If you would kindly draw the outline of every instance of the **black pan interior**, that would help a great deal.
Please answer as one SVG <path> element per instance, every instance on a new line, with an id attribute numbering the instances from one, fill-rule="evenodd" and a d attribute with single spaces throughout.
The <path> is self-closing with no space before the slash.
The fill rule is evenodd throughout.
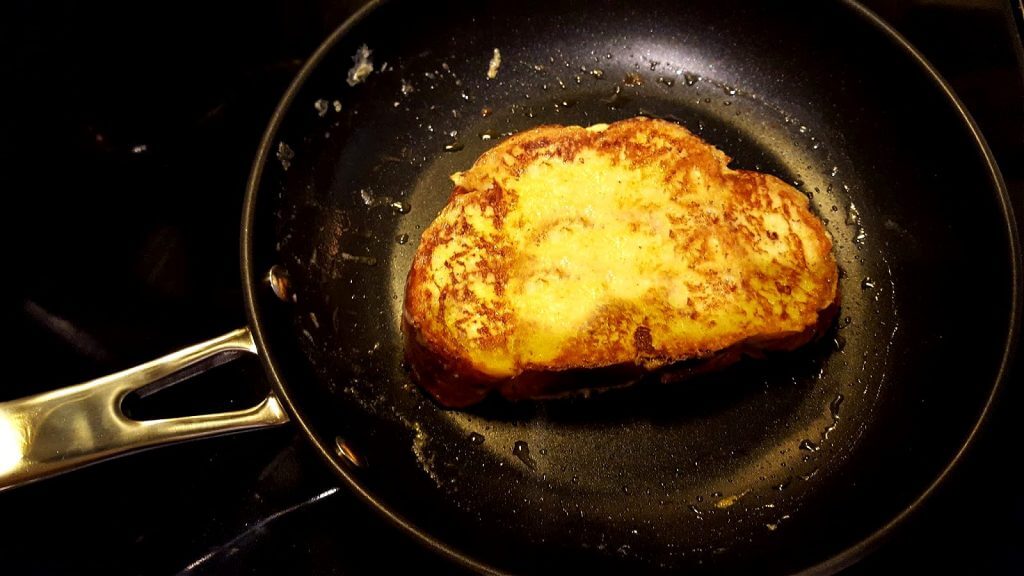
<path id="1" fill-rule="evenodd" d="M 332 40 L 273 124 L 250 190 L 244 262 L 253 285 L 253 320 L 268 363 L 293 409 L 340 472 L 380 507 L 406 521 L 429 542 L 497 569 L 514 571 L 679 569 L 773 572 L 840 567 L 864 551 L 859 546 L 914 503 L 953 460 L 975 426 L 996 384 L 1012 329 L 1015 293 L 1014 241 L 1000 184 L 962 112 L 910 52 L 853 4 L 717 2 L 464 2 L 438 10 L 434 3 L 381 2 Z M 733 166 L 775 173 L 807 194 L 832 235 L 843 274 L 841 316 L 826 339 L 799 352 L 741 364 L 727 371 L 671 387 L 643 386 L 582 399 L 520 403 L 490 402 L 472 411 L 444 411 L 416 388 L 403 368 L 399 324 L 405 277 L 420 236 L 452 191 L 448 178 L 509 133 L 549 123 L 589 125 L 640 114 L 680 122 L 733 157 Z M 361 45 L 371 49 L 374 72 L 351 87 L 345 78 Z M 273 267 L 290 279 L 284 302 L 261 280 Z M 485 78 L 495 47 L 502 55 L 496 79 Z"/>

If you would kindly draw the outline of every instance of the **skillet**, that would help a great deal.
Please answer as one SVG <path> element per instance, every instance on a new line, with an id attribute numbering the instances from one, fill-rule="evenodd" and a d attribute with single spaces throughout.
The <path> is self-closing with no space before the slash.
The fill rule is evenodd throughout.
<path id="1" fill-rule="evenodd" d="M 243 268 L 250 327 L 176 357 L 179 364 L 226 349 L 259 350 L 277 397 L 234 419 L 235 428 L 285 420 L 278 399 L 356 492 L 435 549 L 478 569 L 622 571 L 699 566 L 710 571 L 832 571 L 854 560 L 928 493 L 970 440 L 1002 375 L 1017 319 L 1017 245 L 1004 188 L 981 137 L 948 89 L 904 42 L 856 4 L 767 8 L 726 3 L 545 5 L 451 5 L 447 11 L 400 3 L 372 4 L 332 36 L 310 61 L 278 108 L 255 162 L 243 223 Z M 401 367 L 400 298 L 416 238 L 451 192 L 446 175 L 465 166 L 503 134 L 545 123 L 596 123 L 641 114 L 679 121 L 734 157 L 733 167 L 761 169 L 795 182 L 827 221 L 843 271 L 843 311 L 831 337 L 798 354 L 751 363 L 671 389 L 648 387 L 581 400 L 513 405 L 492 403 L 470 412 L 444 411 L 421 396 Z M 353 88 L 343 82 L 360 45 L 372 47 L 376 71 Z M 264 279 L 271 268 L 290 285 L 282 302 Z M 494 81 L 483 78 L 494 47 L 500 48 L 503 62 Z M 196 420 L 178 430 L 197 435 L 215 430 Z"/>

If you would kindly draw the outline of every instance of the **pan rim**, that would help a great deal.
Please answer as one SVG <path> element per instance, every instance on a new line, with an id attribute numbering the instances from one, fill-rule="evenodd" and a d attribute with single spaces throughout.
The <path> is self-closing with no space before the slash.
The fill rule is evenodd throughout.
<path id="1" fill-rule="evenodd" d="M 373 494 L 366 490 L 349 470 L 339 464 L 330 451 L 319 439 L 292 399 L 267 344 L 256 294 L 260 280 L 254 268 L 253 235 L 257 195 L 266 162 L 272 155 L 273 141 L 297 94 L 328 52 L 353 28 L 370 13 L 389 0 L 370 0 L 332 32 L 318 47 L 304 64 L 276 106 L 259 144 L 248 179 L 242 213 L 240 251 L 243 299 L 249 326 L 261 361 L 275 391 L 282 400 L 290 415 L 314 446 L 317 452 L 358 497 L 419 543 L 448 559 L 479 573 L 496 574 L 504 573 L 441 541 L 389 508 Z M 843 0 L 842 5 L 880 31 L 910 56 L 943 93 L 966 125 L 982 156 L 1004 218 L 1009 251 L 1011 288 L 1009 322 L 1002 356 L 988 396 L 972 427 L 949 462 L 926 488 L 894 517 L 862 539 L 819 563 L 801 570 L 798 574 L 833 574 L 852 565 L 876 548 L 930 499 L 937 489 L 957 467 L 985 424 L 1010 368 L 1020 329 L 1019 311 L 1022 303 L 1020 239 L 1008 189 L 991 150 L 975 121 L 953 89 L 926 58 L 902 35 L 875 13 L 855 0 Z"/>

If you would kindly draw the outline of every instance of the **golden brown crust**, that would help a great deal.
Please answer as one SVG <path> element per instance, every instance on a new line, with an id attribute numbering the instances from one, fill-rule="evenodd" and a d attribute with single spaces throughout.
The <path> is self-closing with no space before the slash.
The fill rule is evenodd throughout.
<path id="1" fill-rule="evenodd" d="M 601 128 L 543 126 L 515 135 L 482 155 L 469 171 L 452 176 L 456 185 L 445 209 L 424 233 L 408 278 L 403 325 L 410 362 L 420 384 L 447 406 L 467 406 L 496 389 L 507 398 L 528 398 L 635 378 L 658 369 L 669 375 L 684 360 L 735 357 L 755 349 L 792 348 L 812 338 L 837 301 L 837 272 L 830 239 L 820 220 L 810 212 L 806 196 L 772 175 L 728 169 L 729 157 L 676 124 L 637 117 Z"/>

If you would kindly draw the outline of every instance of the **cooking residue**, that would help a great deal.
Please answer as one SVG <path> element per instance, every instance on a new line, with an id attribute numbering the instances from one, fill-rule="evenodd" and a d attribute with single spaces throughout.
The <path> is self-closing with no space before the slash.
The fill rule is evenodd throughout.
<path id="1" fill-rule="evenodd" d="M 357 51 L 353 57 L 354 65 L 348 72 L 347 77 L 347 82 L 349 86 L 354 86 L 364 81 L 374 69 L 371 59 L 372 51 L 364 43 Z"/>
<path id="2" fill-rule="evenodd" d="M 424 432 L 419 422 L 414 422 L 413 427 L 414 436 L 412 443 L 412 451 L 421 468 L 435 483 L 439 488 L 442 484 L 441 479 L 434 470 L 435 466 L 434 454 L 427 454 L 427 444 L 429 440 L 429 436 Z"/>
<path id="3" fill-rule="evenodd" d="M 831 424 L 824 429 L 822 436 L 823 440 L 827 440 L 831 432 L 835 430 L 838 424 L 840 418 L 839 414 L 841 405 L 844 400 L 844 396 L 842 394 L 838 394 L 829 405 L 829 408 L 832 419 Z"/>
<path id="4" fill-rule="evenodd" d="M 341 252 L 340 255 L 343 261 L 353 262 L 370 266 L 375 266 L 377 263 L 377 259 L 373 257 L 367 256 L 354 255 L 346 252 Z"/>
<path id="5" fill-rule="evenodd" d="M 486 76 L 488 80 L 495 79 L 497 76 L 501 63 L 501 54 L 499 48 L 494 48 L 492 57 L 490 60 Z"/>
<path id="6" fill-rule="evenodd" d="M 846 222 L 847 225 L 860 225 L 861 221 L 859 212 L 857 208 L 853 202 L 850 202 L 847 209 Z"/>
<path id="7" fill-rule="evenodd" d="M 407 214 L 411 209 L 411 204 L 400 200 L 396 200 L 389 196 L 376 196 L 370 191 L 364 188 L 359 190 L 360 196 L 364 205 L 371 208 L 383 206 L 389 207 L 391 211 L 397 214 Z"/>
<path id="8" fill-rule="evenodd" d="M 531 470 L 536 470 L 536 461 L 531 457 L 528 442 L 519 440 L 515 442 L 511 452 Z"/>
<path id="9" fill-rule="evenodd" d="M 773 523 L 768 523 L 764 525 L 769 531 L 773 531 L 777 530 L 782 521 L 787 520 L 791 517 L 787 514 L 780 517 L 777 521 Z"/>
<path id="10" fill-rule="evenodd" d="M 280 163 L 283 170 L 287 171 L 291 167 L 291 162 L 295 157 L 295 153 L 287 144 L 282 141 L 278 145 L 276 156 Z"/>
<path id="11" fill-rule="evenodd" d="M 846 225 L 856 226 L 856 233 L 854 239 L 854 243 L 858 245 L 863 244 L 867 236 L 865 229 L 862 224 L 861 216 L 857 208 L 853 202 L 850 202 L 847 208 Z M 850 187 L 844 185 L 844 189 L 848 192 Z"/>
<path id="12" fill-rule="evenodd" d="M 314 102 L 314 107 L 319 117 L 325 116 L 329 109 L 329 102 L 325 99 L 319 99 Z"/>
<path id="13" fill-rule="evenodd" d="M 726 497 L 722 498 L 715 503 L 715 507 L 718 509 L 726 509 L 736 504 L 739 500 L 741 498 L 747 494 L 750 491 L 748 490 L 739 494 L 733 495 Z"/>
<path id="14" fill-rule="evenodd" d="M 810 452 L 817 452 L 820 448 L 820 446 L 814 442 L 808 439 L 804 439 L 799 446 L 800 449 Z"/>
<path id="15" fill-rule="evenodd" d="M 448 134 L 452 141 L 444 145 L 444 150 L 447 152 L 454 152 L 461 151 L 464 147 L 462 143 L 457 140 L 458 135 L 458 131 L 452 131 Z"/>

